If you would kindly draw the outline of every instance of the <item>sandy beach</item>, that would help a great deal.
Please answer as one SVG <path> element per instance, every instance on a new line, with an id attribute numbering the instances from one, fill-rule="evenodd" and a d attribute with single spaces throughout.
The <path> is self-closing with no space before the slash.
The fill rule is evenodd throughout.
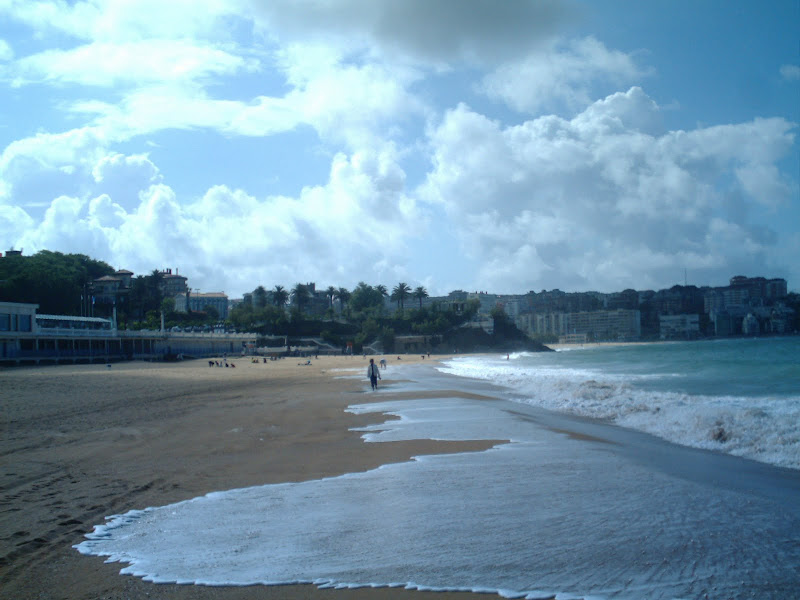
<path id="1" fill-rule="evenodd" d="M 445 599 L 478 597 L 467 593 L 429 593 L 399 589 L 320 590 L 313 586 L 208 587 L 154 584 L 119 574 L 121 564 L 105 564 L 102 558 L 82 556 L 72 547 L 108 515 L 181 501 L 216 491 L 272 483 L 302 481 L 371 469 L 383 464 L 403 461 L 415 455 L 485 449 L 492 443 L 422 441 L 367 444 L 351 428 L 381 421 L 380 415 L 355 415 L 344 412 L 347 405 L 401 396 L 390 392 L 396 359 L 393 355 L 383 376 L 381 393 L 373 394 L 364 375 L 368 361 L 361 357 L 321 357 L 306 365 L 298 358 L 255 364 L 244 358 L 232 360 L 236 368 L 209 367 L 207 360 L 178 363 L 129 363 L 0 369 L 2 405 L 0 545 L 0 597 L 26 599 L 253 599 Z M 403 356 L 403 364 L 421 361 L 421 356 Z"/>

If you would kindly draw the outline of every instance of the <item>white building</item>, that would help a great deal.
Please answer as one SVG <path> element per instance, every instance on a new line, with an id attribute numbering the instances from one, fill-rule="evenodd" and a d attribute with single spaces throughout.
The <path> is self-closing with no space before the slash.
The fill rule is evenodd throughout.
<path id="1" fill-rule="evenodd" d="M 590 311 L 570 313 L 551 313 L 535 315 L 535 334 L 552 334 L 560 337 L 569 334 L 585 334 L 589 341 L 625 341 L 638 340 L 641 336 L 641 316 L 639 310 L 618 309 L 610 311 Z"/>
<path id="2" fill-rule="evenodd" d="M 681 314 L 677 315 L 659 315 L 660 333 L 660 339 L 696 339 L 700 334 L 699 318 L 699 314 Z"/>
<path id="3" fill-rule="evenodd" d="M 187 306 L 187 294 L 183 293 L 175 296 L 175 312 L 188 312 L 188 310 L 195 312 L 205 311 L 207 307 L 213 307 L 218 313 L 220 321 L 227 319 L 228 313 L 228 297 L 222 292 L 201 293 L 197 292 L 188 292 L 188 309 Z"/>

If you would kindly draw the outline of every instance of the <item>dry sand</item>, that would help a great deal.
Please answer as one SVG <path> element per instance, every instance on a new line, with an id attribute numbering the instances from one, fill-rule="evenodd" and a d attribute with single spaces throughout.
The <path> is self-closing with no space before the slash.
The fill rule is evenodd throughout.
<path id="1" fill-rule="evenodd" d="M 367 361 L 361 357 L 321 357 L 305 367 L 298 358 L 254 364 L 248 359 L 234 359 L 235 368 L 209 368 L 207 360 L 173 364 L 133 362 L 116 364 L 9 368 L 0 370 L 0 403 L 3 409 L 0 454 L 0 597 L 18 599 L 206 599 L 221 600 L 282 599 L 443 600 L 478 597 L 472 594 L 428 593 L 398 589 L 319 590 L 313 586 L 260 586 L 219 588 L 154 584 L 119 574 L 121 564 L 105 564 L 103 558 L 82 556 L 71 547 L 108 515 L 180 501 L 215 491 L 271 483 L 307 480 L 369 469 L 422 454 L 489 448 L 492 442 L 458 443 L 424 441 L 366 444 L 351 428 L 382 421 L 381 415 L 352 415 L 343 411 L 349 404 L 388 399 L 396 357 L 391 357 L 380 394 L 372 394 L 365 376 Z M 348 368 L 361 379 L 340 378 Z M 404 364 L 421 360 L 420 356 L 403 356 Z"/>

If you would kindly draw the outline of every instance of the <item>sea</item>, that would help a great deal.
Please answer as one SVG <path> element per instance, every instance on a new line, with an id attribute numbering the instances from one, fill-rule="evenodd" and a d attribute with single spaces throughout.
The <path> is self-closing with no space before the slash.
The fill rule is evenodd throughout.
<path id="1" fill-rule="evenodd" d="M 487 380 L 513 389 L 512 400 L 558 412 L 593 418 L 649 433 L 678 444 L 724 452 L 776 465 L 800 469 L 800 337 L 782 337 L 600 346 L 572 347 L 553 353 L 523 353 L 490 357 L 470 357 L 453 359 L 442 371 L 456 375 Z"/>
<path id="2" fill-rule="evenodd" d="M 800 599 L 800 337 L 584 347 L 552 352 L 457 357 L 447 362 L 400 366 L 392 362 L 379 389 L 367 404 L 355 401 L 348 411 L 374 414 L 375 424 L 359 429 L 366 444 L 418 439 L 490 441 L 490 450 L 416 457 L 409 461 L 319 480 L 220 491 L 167 506 L 140 508 L 109 517 L 75 547 L 79 552 L 124 564 L 121 572 L 155 582 L 221 586 L 312 584 L 325 588 L 398 587 L 421 590 L 481 592 L 507 598 L 574 600 L 719 598 Z M 386 392 L 406 391 L 402 400 Z"/>

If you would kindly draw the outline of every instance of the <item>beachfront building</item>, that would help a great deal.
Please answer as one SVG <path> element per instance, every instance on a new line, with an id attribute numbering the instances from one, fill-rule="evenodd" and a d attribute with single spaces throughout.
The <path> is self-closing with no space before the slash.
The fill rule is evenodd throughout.
<path id="1" fill-rule="evenodd" d="M 196 312 L 207 312 L 209 307 L 217 310 L 219 320 L 225 320 L 228 316 L 229 299 L 223 292 L 213 292 L 207 293 L 191 292 L 175 295 L 175 311 L 185 313 L 189 311 Z"/>
<path id="2" fill-rule="evenodd" d="M 160 272 L 161 278 L 160 286 L 162 294 L 166 298 L 173 298 L 179 294 L 185 294 L 189 290 L 187 283 L 189 278 L 182 276 L 180 276 L 177 271 L 173 275 L 172 269 L 168 268 Z"/>
<path id="3" fill-rule="evenodd" d="M 95 311 L 103 315 L 111 315 L 114 307 L 125 306 L 131 292 L 133 272 L 122 269 L 117 271 L 112 275 L 107 275 L 93 280 L 88 291 L 84 296 L 85 315 L 93 315 Z"/>
<path id="4" fill-rule="evenodd" d="M 531 333 L 543 335 L 548 334 L 562 337 L 568 334 L 585 334 L 587 341 L 632 341 L 640 339 L 641 335 L 640 311 L 619 309 L 611 311 L 588 311 L 569 313 L 561 313 L 537 314 L 533 320 L 534 329 Z"/>
<path id="5" fill-rule="evenodd" d="M 0 302 L 0 359 L 7 357 L 14 353 L 19 347 L 20 334 L 26 335 L 31 334 L 35 325 L 35 316 L 39 305 L 18 303 Z"/>
<path id="6" fill-rule="evenodd" d="M 92 286 L 92 294 L 96 303 L 97 302 L 111 304 L 115 303 L 117 296 L 122 288 L 122 283 L 121 279 L 111 275 L 107 275 L 94 280 Z"/>
<path id="7" fill-rule="evenodd" d="M 189 357 L 218 356 L 224 353 L 231 355 L 242 353 L 256 344 L 256 334 L 233 334 L 221 332 L 198 333 L 143 330 L 117 330 L 111 319 L 65 315 L 37 314 L 38 304 L 0 302 L 0 364 L 80 363 L 103 362 L 138 359 L 147 360 L 169 360 L 180 356 Z"/>
<path id="8" fill-rule="evenodd" d="M 690 339 L 697 339 L 700 335 L 700 323 L 698 314 L 681 314 L 679 315 L 660 315 L 659 319 L 660 331 L 660 339 L 664 340 L 673 339 L 685 340 Z"/>

